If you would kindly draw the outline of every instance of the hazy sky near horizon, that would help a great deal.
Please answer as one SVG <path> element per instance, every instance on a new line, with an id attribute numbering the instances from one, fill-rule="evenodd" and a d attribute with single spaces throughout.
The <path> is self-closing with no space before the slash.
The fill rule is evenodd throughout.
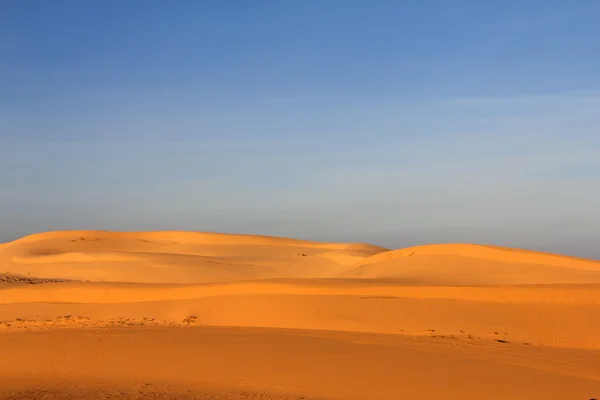
<path id="1" fill-rule="evenodd" d="M 448 1 L 327 0 L 81 1 L 4 0 L 0 2 L 0 242 L 34 232 L 61 229 L 157 230 L 162 229 L 201 230 L 281 235 L 320 240 L 361 241 L 396 247 L 435 242 L 477 242 L 537 249 L 600 259 L 600 2 L 594 0 Z"/>

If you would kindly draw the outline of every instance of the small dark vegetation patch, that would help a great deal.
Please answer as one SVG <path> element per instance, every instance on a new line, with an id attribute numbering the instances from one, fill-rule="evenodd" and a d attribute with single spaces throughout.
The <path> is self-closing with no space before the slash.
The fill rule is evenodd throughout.
<path id="1" fill-rule="evenodd" d="M 193 315 L 190 315 L 182 320 L 182 323 L 188 325 L 188 326 L 195 323 L 197 319 L 197 316 Z"/>

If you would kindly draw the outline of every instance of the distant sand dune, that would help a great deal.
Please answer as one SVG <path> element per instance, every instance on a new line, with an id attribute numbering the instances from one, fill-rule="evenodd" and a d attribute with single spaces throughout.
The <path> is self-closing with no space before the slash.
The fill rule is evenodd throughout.
<path id="1" fill-rule="evenodd" d="M 352 268 L 344 272 L 342 276 L 375 279 L 400 279 L 417 284 L 466 285 L 545 284 L 564 283 L 600 283 L 600 262 L 529 251 L 488 246 L 457 244 L 421 246 L 379 253 L 361 260 Z"/>
<path id="2" fill-rule="evenodd" d="M 230 281 L 256 279 L 330 277 L 340 275 L 346 267 L 364 258 L 388 249 L 362 244 L 323 243 L 262 236 L 183 232 L 142 232 L 62 231 L 31 235 L 7 244 L 0 251 L 0 263 L 6 272 L 48 278 L 77 280 L 160 283 L 193 283 Z"/>
<path id="3" fill-rule="evenodd" d="M 440 244 L 393 250 L 367 244 L 324 243 L 264 236 L 169 231 L 151 232 L 64 231 L 35 234 L 0 246 L 0 394 L 0 399 L 74 399 L 78 398 L 141 399 L 383 400 L 400 398 L 531 399 L 598 398 L 600 390 L 600 262 L 522 250 L 467 244 Z"/>
<path id="4" fill-rule="evenodd" d="M 238 234 L 180 231 L 132 232 L 92 231 L 55 231 L 33 234 L 4 245 L 14 245 L 24 243 L 39 243 L 56 240 L 63 244 L 68 241 L 75 244 L 114 241 L 119 246 L 125 243 L 135 241 L 137 246 L 143 243 L 154 245 L 181 244 L 239 245 L 259 245 L 307 247 L 366 250 L 372 249 L 375 253 L 388 250 L 378 246 L 365 244 L 327 243 L 294 239 L 269 236 Z"/>

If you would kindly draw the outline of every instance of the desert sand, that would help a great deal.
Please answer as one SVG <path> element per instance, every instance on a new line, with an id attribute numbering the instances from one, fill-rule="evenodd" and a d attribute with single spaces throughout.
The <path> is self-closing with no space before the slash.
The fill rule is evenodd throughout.
<path id="1" fill-rule="evenodd" d="M 324 243 L 273 237 L 191 232 L 141 232 L 65 231 L 34 234 L 0 246 L 0 399 L 251 399 L 360 400 L 395 399 L 600 399 L 600 262 L 501 247 L 460 244 L 439 244 L 392 250 L 367 244 Z"/>

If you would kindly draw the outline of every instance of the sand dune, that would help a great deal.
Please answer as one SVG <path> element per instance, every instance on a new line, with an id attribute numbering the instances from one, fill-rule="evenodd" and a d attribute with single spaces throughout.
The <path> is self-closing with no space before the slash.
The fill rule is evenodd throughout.
<path id="1" fill-rule="evenodd" d="M 533 399 L 591 398 L 600 396 L 600 262 L 513 249 L 474 245 L 434 245 L 392 250 L 366 244 L 324 243 L 262 236 L 185 232 L 138 232 L 66 231 L 35 234 L 0 246 L 0 377 L 0 398 L 21 399 L 98 398 L 121 399 L 163 398 L 264 399 L 347 399 L 511 398 Z"/>
<path id="2" fill-rule="evenodd" d="M 388 279 L 399 279 L 416 284 L 463 285 L 488 285 L 579 283 L 600 282 L 600 262 L 529 251 L 488 246 L 461 244 L 442 244 L 421 246 L 379 253 L 361 260 L 352 268 L 344 272 L 344 276 L 363 278 Z"/>
<path id="3" fill-rule="evenodd" d="M 0 263 L 5 273 L 59 279 L 124 282 L 167 283 L 194 283 L 276 278 L 308 278 L 337 276 L 343 272 L 349 264 L 366 257 L 387 250 L 380 247 L 362 244 L 323 243 L 261 236 L 184 232 L 135 232 L 129 233 L 94 231 L 64 231 L 31 235 L 8 244 L 0 250 Z"/>

